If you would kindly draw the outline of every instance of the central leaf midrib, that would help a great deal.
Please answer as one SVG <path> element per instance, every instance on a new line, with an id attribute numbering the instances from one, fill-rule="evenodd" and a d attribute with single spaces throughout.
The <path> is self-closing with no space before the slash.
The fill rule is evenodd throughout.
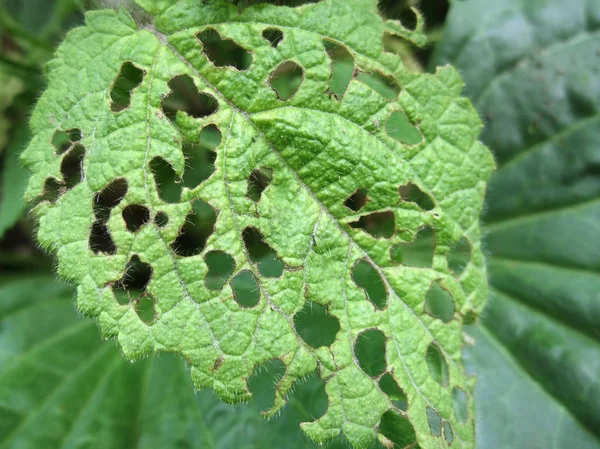
<path id="1" fill-rule="evenodd" d="M 229 213 L 231 214 L 233 225 L 243 253 L 246 260 L 246 266 L 258 280 L 259 274 L 253 264 L 250 256 L 242 238 L 242 232 L 238 225 L 227 177 L 226 162 L 227 164 L 227 149 L 231 136 L 231 132 L 235 116 L 232 114 L 231 120 L 229 126 L 226 136 L 226 140 L 223 144 L 223 165 L 222 163 L 223 181 L 227 197 L 227 201 L 229 205 Z M 310 352 L 314 352 L 311 348 L 306 345 L 297 332 L 289 315 L 284 312 L 280 307 L 273 303 L 269 295 L 263 288 L 262 283 L 258 283 L 258 287 L 268 304 L 275 312 L 280 314 L 289 324 L 294 331 L 299 346 L 298 351 L 301 347 Z M 258 316 L 256 326 L 258 327 L 260 316 Z M 265 309 L 262 310 L 261 315 L 264 313 Z"/>

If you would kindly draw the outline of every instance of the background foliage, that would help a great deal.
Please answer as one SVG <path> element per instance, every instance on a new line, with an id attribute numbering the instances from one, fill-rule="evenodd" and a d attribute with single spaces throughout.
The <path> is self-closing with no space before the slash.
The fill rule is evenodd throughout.
<path id="1" fill-rule="evenodd" d="M 484 217 L 492 289 L 490 305 L 481 323 L 468 331 L 476 343 L 465 355 L 470 371 L 477 373 L 478 439 L 479 448 L 600 448 L 600 300 L 600 249 L 599 245 L 600 135 L 600 3 L 594 0 L 574 0 L 567 9 L 563 0 L 458 0 L 450 7 L 433 0 L 419 4 L 427 19 L 430 43 L 421 51 L 399 42 L 389 42 L 416 71 L 449 62 L 459 68 L 467 84 L 466 91 L 487 123 L 482 139 L 494 151 L 499 167 L 491 183 Z M 251 403 L 234 407 L 223 404 L 208 390 L 193 396 L 185 368 L 179 360 L 164 356 L 129 365 L 112 342 L 101 342 L 93 322 L 75 316 L 70 288 L 51 279 L 52 260 L 39 252 L 31 237 L 34 224 L 28 220 L 21 199 L 25 177 L 17 159 L 29 138 L 26 119 L 43 85 L 42 68 L 66 30 L 81 22 L 82 10 L 95 6 L 81 1 L 4 0 L 0 5 L 0 165 L 0 448 L 36 448 L 49 439 L 66 448 L 313 447 L 299 430 L 298 423 L 324 413 L 323 384 L 314 377 L 299 385 L 283 413 L 268 423 L 259 416 L 273 398 L 273 381 L 279 374 L 276 367 L 257 373 L 250 383 L 255 396 Z M 391 1 L 381 3 L 383 14 L 410 22 L 409 2 Z M 346 447 L 340 439 L 327 447 Z"/>

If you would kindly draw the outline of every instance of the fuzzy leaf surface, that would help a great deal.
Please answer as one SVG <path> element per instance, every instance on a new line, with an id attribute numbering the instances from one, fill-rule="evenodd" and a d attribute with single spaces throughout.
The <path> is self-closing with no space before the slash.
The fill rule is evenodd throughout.
<path id="1" fill-rule="evenodd" d="M 473 448 L 473 379 L 466 375 L 461 363 L 462 323 L 482 310 L 487 293 L 485 266 L 480 246 L 479 218 L 486 181 L 494 166 L 490 153 L 477 139 L 481 123 L 469 101 L 459 96 L 463 85 L 456 71 L 448 66 L 431 75 L 409 73 L 397 56 L 382 51 L 383 32 L 411 35 L 397 23 L 383 23 L 373 1 L 328 0 L 295 8 L 259 5 L 241 11 L 226 3 L 137 1 L 149 14 L 136 14 L 137 24 L 126 10 L 91 12 L 86 16 L 86 26 L 70 32 L 48 69 L 49 84 L 31 118 L 34 139 L 22 158 L 32 171 L 26 196 L 30 201 L 43 195 L 49 179 L 60 187 L 56 201 L 42 200 L 36 208 L 41 244 L 57 253 L 59 276 L 78 284 L 77 305 L 82 313 L 97 317 L 104 337 L 117 337 L 126 357 L 133 359 L 158 351 L 176 352 L 187 359 L 196 388 L 212 388 L 227 403 L 250 399 L 247 380 L 258 367 L 277 358 L 286 366 L 267 417 L 282 409 L 293 383 L 317 370 L 326 383 L 328 410 L 314 421 L 301 424 L 306 434 L 319 443 L 342 434 L 356 447 L 368 447 L 376 438 L 384 445 Z M 186 159 L 185 148 L 200 146 L 205 129 L 218 134 L 213 172 L 198 184 L 188 183 L 188 172 L 198 166 Z M 343 95 L 328 94 L 332 65 L 327 43 L 343 47 L 354 59 L 355 72 Z M 314 341 L 297 325 L 303 315 L 321 307 L 335 330 L 331 341 Z M 403 263 L 397 254 L 405 254 L 426 227 L 435 233 L 435 243 L 426 266 Z M 383 336 L 384 363 L 362 364 L 356 347 L 366 331 Z M 182 252 L 182 231 L 188 240 L 198 236 L 186 229 L 200 214 L 197 205 L 215 220 L 193 252 Z M 186 94 L 208 99 L 199 111 L 167 105 L 182 78 L 193 81 Z M 212 51 L 205 33 L 218 37 L 246 56 L 233 68 Z M 141 73 L 135 87 L 116 104 L 118 80 L 124 68 Z M 458 274 L 447 262 L 459 242 L 466 243 L 469 255 Z M 156 161 L 183 180 L 166 196 Z M 434 285 L 448 297 L 444 315 L 425 301 Z M 256 169 L 270 175 L 260 194 L 249 192 Z M 276 81 L 279 71 L 300 74 L 285 92 Z M 452 400 L 458 395 L 466 397 L 467 416 L 459 420 Z M 360 207 L 350 207 L 349 197 L 364 188 L 368 200 Z M 379 280 L 377 293 L 359 279 L 359 271 Z M 58 132 L 72 140 L 63 150 L 52 144 Z M 283 35 L 277 44 L 263 34 L 274 29 Z M 407 398 L 406 411 L 397 405 L 398 391 Z M 216 275 L 211 264 L 218 259 L 226 271 Z M 141 313 L 141 303 L 151 302 L 149 317 Z M 383 429 L 391 419 L 401 435 Z M 140 272 L 146 272 L 145 281 L 133 286 Z M 376 228 L 384 216 L 388 227 Z"/>

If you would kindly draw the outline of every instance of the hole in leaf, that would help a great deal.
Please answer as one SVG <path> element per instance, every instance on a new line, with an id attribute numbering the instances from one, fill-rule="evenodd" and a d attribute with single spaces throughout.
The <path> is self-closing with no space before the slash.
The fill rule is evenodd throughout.
<path id="1" fill-rule="evenodd" d="M 221 144 L 222 138 L 222 134 L 219 128 L 215 124 L 211 124 L 202 128 L 199 137 L 199 143 L 202 148 L 210 150 L 214 150 Z"/>
<path id="2" fill-rule="evenodd" d="M 352 79 L 354 71 L 354 59 L 346 47 L 339 45 L 329 40 L 324 40 L 323 43 L 331 62 L 330 68 L 331 72 L 329 92 L 339 97 L 343 96 L 346 91 L 349 84 Z"/>
<path id="3" fill-rule="evenodd" d="M 178 255 L 184 257 L 189 257 L 200 254 L 204 250 L 207 240 L 214 231 L 214 226 L 217 218 L 215 210 L 204 201 L 198 199 L 193 203 L 192 210 L 188 215 L 178 237 L 171 245 L 172 250 Z"/>
<path id="4" fill-rule="evenodd" d="M 464 314 L 463 319 L 463 325 L 468 325 L 476 323 L 478 318 L 478 314 L 472 311 L 468 311 Z"/>
<path id="5" fill-rule="evenodd" d="M 436 343 L 432 342 L 428 347 L 426 354 L 426 360 L 431 377 L 438 383 L 443 386 L 447 386 L 449 379 L 448 368 L 447 363 L 439 347 Z"/>
<path id="6" fill-rule="evenodd" d="M 444 419 L 442 424 L 443 428 L 443 434 L 444 438 L 448 445 L 451 445 L 453 441 L 454 437 L 452 429 L 452 427 L 449 421 L 445 420 Z"/>
<path id="7" fill-rule="evenodd" d="M 260 274 L 267 277 L 277 278 L 281 276 L 284 268 L 283 262 L 278 258 L 277 254 L 264 240 L 263 235 L 255 228 L 249 227 L 244 230 L 242 236 L 251 260 L 258 265 Z"/>
<path id="8" fill-rule="evenodd" d="M 441 436 L 441 430 L 442 424 L 440 415 L 433 409 L 429 405 L 426 409 L 427 418 L 430 431 L 433 436 L 437 437 Z"/>
<path id="9" fill-rule="evenodd" d="M 350 223 L 351 228 L 362 229 L 371 235 L 375 238 L 391 238 L 395 231 L 395 218 L 393 212 L 389 211 L 383 212 L 376 212 L 366 215 L 361 216 L 358 221 Z"/>
<path id="10" fill-rule="evenodd" d="M 140 69 L 128 61 L 123 64 L 110 92 L 111 104 L 111 110 L 114 112 L 118 112 L 128 107 L 131 102 L 132 91 L 141 84 L 144 76 L 144 71 Z"/>
<path id="11" fill-rule="evenodd" d="M 355 283 L 360 287 L 364 289 L 368 300 L 372 302 L 377 309 L 382 310 L 387 306 L 387 292 L 383 281 L 380 275 L 374 267 L 370 263 L 365 260 L 360 260 L 353 266 L 352 276 Z"/>
<path id="12" fill-rule="evenodd" d="M 163 212 L 158 212 L 155 217 L 154 221 L 156 225 L 160 227 L 164 227 L 168 224 L 169 220 L 169 218 L 167 214 Z"/>
<path id="13" fill-rule="evenodd" d="M 391 114 L 386 123 L 386 134 L 393 139 L 401 143 L 409 145 L 415 145 L 421 143 L 422 139 L 421 133 L 417 127 L 411 123 L 404 113 L 396 111 Z"/>
<path id="14" fill-rule="evenodd" d="M 425 312 L 439 319 L 445 323 L 449 322 L 453 319 L 455 308 L 454 302 L 450 294 L 440 286 L 438 281 L 432 283 L 430 288 L 426 296 L 426 300 L 424 306 Z"/>
<path id="15" fill-rule="evenodd" d="M 448 264 L 449 269 L 454 272 L 456 276 L 460 276 L 463 273 L 471 258 L 471 246 L 469 240 L 463 236 L 453 248 L 452 248 L 447 256 Z"/>
<path id="16" fill-rule="evenodd" d="M 465 423 L 468 419 L 468 398 L 466 393 L 462 389 L 455 387 L 452 391 L 452 403 L 454 412 L 456 417 L 459 421 Z"/>
<path id="17" fill-rule="evenodd" d="M 257 408 L 262 411 L 266 411 L 272 406 L 274 402 L 277 385 L 286 373 L 286 365 L 279 359 L 271 359 L 256 368 L 248 381 L 248 385 L 249 389 L 252 394 L 252 398 L 251 403 Z"/>
<path id="18" fill-rule="evenodd" d="M 415 31 L 417 22 L 417 17 L 415 13 L 412 8 L 404 8 L 399 18 L 402 25 L 409 30 Z M 440 10 L 444 7 L 440 5 Z"/>
<path id="19" fill-rule="evenodd" d="M 202 44 L 204 53 L 211 62 L 217 67 L 223 67 L 228 66 L 236 68 L 238 70 L 247 70 L 250 66 L 252 62 L 252 57 L 250 53 L 232 40 L 222 38 L 218 31 L 213 28 L 209 28 L 195 35 Z"/>
<path id="20" fill-rule="evenodd" d="M 412 183 L 407 184 L 399 187 L 399 194 L 402 201 L 415 203 L 418 207 L 424 210 L 428 211 L 433 209 L 435 205 L 431 196 L 421 190 L 417 185 Z"/>
<path id="21" fill-rule="evenodd" d="M 117 248 L 104 221 L 98 220 L 92 224 L 90 231 L 89 244 L 91 250 L 96 254 L 103 253 L 113 255 L 117 253 Z"/>
<path id="22" fill-rule="evenodd" d="M 416 434 L 414 428 L 409 420 L 396 411 L 390 410 L 383 415 L 379 424 L 379 431 L 389 440 L 398 448 L 412 448 L 417 449 L 419 446 L 414 446 L 416 443 Z"/>
<path id="23" fill-rule="evenodd" d="M 393 100 L 397 98 L 400 92 L 400 87 L 392 77 L 388 77 L 378 72 L 369 73 L 361 72 L 356 76 L 358 80 L 366 84 L 374 90 L 384 98 L 389 100 Z"/>
<path id="24" fill-rule="evenodd" d="M 151 279 L 153 271 L 152 266 L 140 260 L 138 256 L 134 254 L 127 264 L 124 275 L 121 280 L 116 283 L 115 287 L 120 290 L 127 292 L 129 295 L 133 294 L 138 295 L 144 292 Z"/>
<path id="25" fill-rule="evenodd" d="M 230 3 L 237 5 L 240 13 L 246 8 L 254 5 L 262 3 L 269 4 L 273 4 L 279 6 L 283 4 L 288 7 L 298 7 L 307 4 L 319 3 L 325 0 L 287 0 L 283 3 L 282 0 L 230 0 Z"/>
<path id="26" fill-rule="evenodd" d="M 299 65 L 292 61 L 286 61 L 276 68 L 271 75 L 269 79 L 270 84 L 281 100 L 287 100 L 297 93 L 302 83 L 304 75 L 303 69 Z"/>
<path id="27" fill-rule="evenodd" d="M 133 297 L 132 297 L 130 293 L 126 291 L 121 289 L 118 289 L 113 292 L 117 301 L 120 305 L 128 305 L 135 301 L 137 300 Z"/>
<path id="28" fill-rule="evenodd" d="M 203 256 L 208 267 L 208 271 L 205 278 L 205 284 L 209 290 L 221 290 L 235 269 L 235 261 L 232 256 L 222 251 L 212 251 Z"/>
<path id="29" fill-rule="evenodd" d="M 386 339 L 384 334 L 380 330 L 372 329 L 363 332 L 358 335 L 354 348 L 357 359 L 362 370 L 368 375 L 372 377 L 379 377 L 386 369 L 387 365 L 385 357 L 386 351 Z"/>
<path id="30" fill-rule="evenodd" d="M 262 33 L 263 38 L 265 38 L 270 43 L 272 47 L 276 48 L 283 39 L 284 35 L 283 34 L 279 29 L 273 28 L 266 28 Z"/>
<path id="31" fill-rule="evenodd" d="M 129 205 L 123 209 L 122 214 L 124 220 L 126 224 L 128 231 L 133 232 L 137 232 L 142 226 L 150 221 L 150 213 L 149 209 L 141 205 Z"/>
<path id="32" fill-rule="evenodd" d="M 195 188 L 212 175 L 215 171 L 216 152 L 213 150 L 220 145 L 222 137 L 221 133 L 216 125 L 212 124 L 204 127 L 200 133 L 199 143 L 195 144 L 187 142 L 183 144 L 183 150 L 186 161 L 186 168 L 183 177 L 183 186 L 191 189 Z"/>
<path id="33" fill-rule="evenodd" d="M 423 227 L 418 232 L 413 243 L 399 244 L 392 247 L 390 251 L 390 255 L 392 262 L 414 267 L 431 268 L 432 266 L 435 247 L 435 235 L 434 230 L 430 227 Z"/>
<path id="34" fill-rule="evenodd" d="M 83 162 L 85 154 L 85 148 L 78 144 L 71 148 L 65 156 L 61 164 L 61 171 L 65 185 L 66 185 L 67 189 L 71 189 L 80 183 L 83 177 Z"/>
<path id="35" fill-rule="evenodd" d="M 75 142 L 79 142 L 82 138 L 82 134 L 80 130 L 76 128 L 74 128 L 66 131 L 70 141 L 74 143 Z"/>
<path id="36" fill-rule="evenodd" d="M 175 203 L 179 202 L 181 194 L 182 186 L 172 166 L 164 159 L 160 157 L 156 157 L 150 161 L 150 168 L 155 180 L 159 196 L 162 200 L 168 203 Z"/>
<path id="37" fill-rule="evenodd" d="M 248 185 L 247 196 L 255 202 L 259 201 L 264 190 L 269 186 L 272 181 L 272 177 L 273 173 L 272 169 L 266 168 L 253 170 L 248 179 Z"/>
<path id="38" fill-rule="evenodd" d="M 140 300 L 137 300 L 135 309 L 138 316 L 144 323 L 149 324 L 154 320 L 155 316 L 154 302 L 150 295 L 145 294 L 141 296 Z"/>
<path id="39" fill-rule="evenodd" d="M 54 134 L 52 140 L 52 144 L 56 149 L 56 154 L 59 155 L 64 154 L 67 150 L 73 146 L 73 144 L 80 141 L 82 137 L 80 129 L 71 129 L 66 131 L 57 130 Z"/>
<path id="40" fill-rule="evenodd" d="M 116 254 L 117 248 L 111 236 L 108 228 L 106 224 L 110 216 L 111 210 L 119 204 L 125 196 L 128 189 L 128 185 L 126 179 L 122 178 L 118 178 L 112 181 L 94 196 L 93 204 L 93 208 L 96 220 L 92 225 L 90 232 L 89 243 L 90 249 L 96 254 L 101 253 L 112 254 Z"/>
<path id="41" fill-rule="evenodd" d="M 394 378 L 390 373 L 386 373 L 380 378 L 379 385 L 381 389 L 389 398 L 396 407 L 402 411 L 406 411 L 408 407 L 408 401 L 407 397 L 405 393 L 400 387 L 397 382 Z"/>
<path id="42" fill-rule="evenodd" d="M 72 143 L 67 132 L 61 130 L 57 130 L 54 134 L 52 140 L 52 144 L 55 148 L 58 155 L 62 154 L 68 150 L 71 147 Z"/>
<path id="43" fill-rule="evenodd" d="M 400 53 L 402 53 L 402 39 L 397 36 L 387 32 L 384 33 L 383 43 L 384 51 L 386 52 L 395 54 L 401 57 L 402 61 L 407 65 L 407 69 L 411 65 L 406 63 L 406 57 Z"/>
<path id="44" fill-rule="evenodd" d="M 106 221 L 109 218 L 111 209 L 118 205 L 126 195 L 128 188 L 127 180 L 123 178 L 117 178 L 104 187 L 101 191 L 96 194 L 94 198 L 94 203 L 93 207 L 95 215 L 97 219 Z"/>
<path id="45" fill-rule="evenodd" d="M 318 419 L 324 415 L 328 407 L 328 397 L 325 388 L 325 381 L 319 377 L 316 370 L 306 378 L 296 382 L 294 388 L 294 394 L 290 396 L 289 401 L 292 404 L 301 398 L 302 408 L 306 411 L 304 416 L 314 419 Z M 329 449 L 341 449 L 347 447 L 344 445 L 333 446 Z"/>
<path id="46" fill-rule="evenodd" d="M 422 0 L 419 4 L 418 8 L 421 13 L 427 19 L 427 25 L 428 29 L 433 29 L 433 27 L 444 24 L 446 20 L 450 6 L 450 0 L 445 0 L 441 1 L 435 0 Z M 402 15 L 399 16 L 402 20 Z"/>
<path id="47" fill-rule="evenodd" d="M 230 281 L 230 285 L 233 291 L 234 299 L 240 306 L 248 308 L 256 306 L 259 302 L 260 298 L 260 292 L 258 284 L 253 274 L 248 270 L 242 270 Z"/>
<path id="48" fill-rule="evenodd" d="M 359 188 L 351 195 L 345 200 L 344 205 L 351 210 L 356 212 L 360 210 L 366 204 L 367 198 L 367 193 L 368 193 L 367 189 Z"/>
<path id="49" fill-rule="evenodd" d="M 46 178 L 44 185 L 44 190 L 39 200 L 39 202 L 47 201 L 51 203 L 55 203 L 58 198 L 60 194 L 61 185 L 56 179 L 52 178 Z"/>
<path id="50" fill-rule="evenodd" d="M 218 103 L 215 97 L 206 93 L 199 93 L 198 89 L 192 79 L 187 75 L 180 75 L 170 80 L 168 84 L 171 90 L 168 96 L 163 99 L 162 106 L 162 110 L 172 123 L 176 120 L 177 112 L 181 111 L 194 118 L 201 118 L 209 116 L 218 110 Z"/>
<path id="51" fill-rule="evenodd" d="M 183 147 L 183 151 L 186 156 L 186 169 L 183 178 L 183 186 L 188 188 L 193 189 L 199 185 L 213 174 L 215 170 L 214 163 L 216 159 L 216 152 L 208 150 L 197 144 L 188 143 L 184 143 Z"/>
<path id="52" fill-rule="evenodd" d="M 314 348 L 318 348 L 324 346 L 330 346 L 335 340 L 340 327 L 338 319 L 328 313 L 325 307 L 317 303 L 311 301 L 307 301 L 302 309 L 294 315 L 294 323 L 296 330 L 303 340 L 309 345 Z"/>

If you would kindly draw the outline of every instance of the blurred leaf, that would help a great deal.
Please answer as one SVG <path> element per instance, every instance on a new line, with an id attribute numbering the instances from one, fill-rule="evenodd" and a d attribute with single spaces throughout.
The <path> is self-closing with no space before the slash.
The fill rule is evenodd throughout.
<path id="1" fill-rule="evenodd" d="M 97 449 L 184 449 L 198 448 L 227 449 L 310 448 L 317 447 L 300 434 L 299 422 L 310 419 L 312 413 L 322 413 L 325 409 L 323 383 L 314 378 L 300 384 L 283 413 L 269 423 L 257 413 L 261 404 L 272 402 L 274 385 L 269 372 L 262 371 L 249 382 L 256 396 L 248 405 L 231 406 L 224 404 L 209 391 L 192 394 L 193 387 L 185 366 L 179 358 L 166 355 L 132 364 L 124 360 L 114 343 L 101 341 L 91 320 L 77 318 L 72 302 L 73 289 L 46 277 L 0 277 L 0 449 L 76 448 Z M 346 447 L 340 442 L 325 446 L 330 449 Z"/>
<path id="2" fill-rule="evenodd" d="M 33 33 L 39 33 L 43 28 L 52 14 L 54 7 L 54 1 L 35 0 L 3 0 L 2 3 L 7 13 L 26 30 Z"/>
<path id="3" fill-rule="evenodd" d="M 22 199 L 28 179 L 28 172 L 21 166 L 20 159 L 20 153 L 27 144 L 30 138 L 30 136 L 26 125 L 22 125 L 15 133 L 13 140 L 9 146 L 5 158 L 4 163 L 1 167 L 0 180 L 0 239 L 3 237 L 4 233 L 12 227 L 21 217 L 25 211 L 26 207 Z"/>
<path id="4" fill-rule="evenodd" d="M 0 154 L 6 152 L 0 168 L 0 239 L 20 219 L 26 209 L 22 199 L 26 177 L 26 171 L 22 169 L 19 157 L 30 138 L 27 125 L 19 125 L 31 111 L 33 101 L 40 95 L 36 92 L 42 87 L 41 66 L 50 55 L 54 48 L 51 40 L 65 29 L 81 20 L 76 13 L 81 10 L 85 0 L 0 0 L 0 36 L 3 40 L 0 44 Z M 7 149 L 9 131 L 11 127 L 17 128 Z"/>
<path id="5" fill-rule="evenodd" d="M 0 0 L 0 9 L 4 9 L 5 15 L 3 22 L 8 21 L 8 16 L 25 32 L 37 37 L 41 40 L 51 37 L 62 30 L 65 25 L 74 18 L 73 14 L 78 11 L 82 11 L 85 1 L 83 0 Z"/>
<path id="6" fill-rule="evenodd" d="M 35 92 L 42 87 L 43 81 L 40 76 L 42 67 L 53 54 L 56 41 L 66 30 L 82 23 L 83 19 L 83 10 L 86 0 L 0 0 L 0 64 L 21 78 L 27 89 Z"/>
<path id="7" fill-rule="evenodd" d="M 567 3 L 562 0 L 467 0 L 453 3 L 445 36 L 433 61 L 437 65 L 450 62 L 458 66 L 465 78 L 468 93 L 487 122 L 482 140 L 495 151 L 499 167 L 488 188 L 487 243 L 492 290 L 490 304 L 479 328 L 471 330 L 477 345 L 466 354 L 469 364 L 478 375 L 478 440 L 480 449 L 593 448 L 600 447 L 600 300 L 600 242 L 599 236 L 600 209 L 600 1 L 575 0 Z"/>
<path id="8" fill-rule="evenodd" d="M 10 107 L 15 97 L 23 90 L 23 84 L 19 79 L 8 73 L 4 67 L 0 64 L 0 152 L 1 154 L 7 142 L 7 135 L 10 125 L 9 119 L 6 115 L 6 110 Z"/>

